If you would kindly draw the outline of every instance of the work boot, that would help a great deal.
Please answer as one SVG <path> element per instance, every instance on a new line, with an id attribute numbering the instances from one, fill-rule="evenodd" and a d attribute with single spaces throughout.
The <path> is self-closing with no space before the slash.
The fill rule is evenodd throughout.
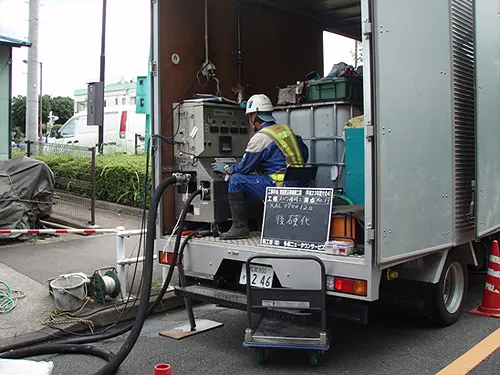
<path id="1" fill-rule="evenodd" d="M 231 212 L 233 221 L 232 226 L 229 231 L 220 235 L 220 240 L 229 240 L 249 238 L 250 236 L 250 231 L 248 227 L 248 210 L 246 197 L 246 193 L 240 192 L 235 193 L 230 193 L 228 194 Z"/>

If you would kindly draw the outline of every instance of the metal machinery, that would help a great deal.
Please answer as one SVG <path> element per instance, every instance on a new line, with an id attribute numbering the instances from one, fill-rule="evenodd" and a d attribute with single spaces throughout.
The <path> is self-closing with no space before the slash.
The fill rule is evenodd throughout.
<path id="1" fill-rule="evenodd" d="M 222 161 L 230 164 L 239 162 L 244 154 L 246 146 L 249 140 L 249 128 L 244 108 L 234 105 L 211 101 L 190 100 L 175 105 L 174 117 L 175 141 L 177 145 L 175 149 L 175 167 L 177 171 L 193 175 L 187 188 L 178 187 L 175 194 L 175 211 L 178 218 L 189 194 L 201 187 L 208 189 L 211 194 L 195 198 L 188 210 L 186 221 L 193 222 L 217 224 L 228 220 L 231 216 L 227 194 L 227 179 L 213 172 L 211 166 L 213 162 Z"/>

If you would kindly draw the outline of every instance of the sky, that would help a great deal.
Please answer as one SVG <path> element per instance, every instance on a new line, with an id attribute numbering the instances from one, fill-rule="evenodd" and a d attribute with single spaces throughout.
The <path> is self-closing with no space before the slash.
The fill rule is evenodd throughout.
<path id="1" fill-rule="evenodd" d="M 87 83 L 99 80 L 102 10 L 102 0 L 40 0 L 39 49 L 39 60 L 43 65 L 43 92 L 53 96 L 73 96 L 75 90 L 85 88 Z M 150 0 L 108 0 L 107 5 L 106 50 L 106 84 L 116 82 L 123 78 L 129 80 L 141 75 L 147 75 L 148 58 L 150 43 Z M 0 0 L 0 33 L 23 40 L 28 40 L 28 29 L 29 9 L 28 0 Z M 325 50 L 325 73 L 329 72 L 334 63 L 342 61 L 352 65 L 353 59 L 350 53 L 354 47 L 354 42 L 350 39 L 325 32 L 324 40 Z M 25 95 L 27 82 L 27 65 L 22 62 L 27 59 L 28 48 L 13 48 L 13 95 Z"/>

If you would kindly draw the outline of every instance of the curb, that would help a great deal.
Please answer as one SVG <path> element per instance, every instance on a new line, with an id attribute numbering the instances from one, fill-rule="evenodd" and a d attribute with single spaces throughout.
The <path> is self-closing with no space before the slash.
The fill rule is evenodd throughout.
<path id="1" fill-rule="evenodd" d="M 47 223 L 65 228 L 88 229 L 96 229 L 101 227 L 99 226 L 92 226 L 89 224 L 85 224 L 81 222 L 60 216 L 56 214 L 52 214 L 48 219 L 44 220 Z"/>
<path id="2" fill-rule="evenodd" d="M 12 338 L 4 339 L 0 348 L 0 353 L 28 346 L 32 346 L 42 344 L 52 340 L 57 340 L 57 337 L 51 337 L 51 335 L 55 335 L 59 337 L 72 338 L 72 335 L 68 335 L 56 329 L 47 328 L 47 333 L 36 332 Z M 106 309 L 96 313 L 89 318 L 94 324 L 95 330 L 111 325 L 115 322 L 119 314 L 113 304 Z M 169 312 L 184 306 L 184 299 L 180 297 L 175 296 L 174 291 L 168 291 L 158 306 L 154 311 L 152 315 Z M 140 301 L 137 301 L 134 307 L 124 314 L 120 320 L 120 324 L 135 319 L 139 306 Z M 82 332 L 89 331 L 82 324 L 76 323 L 68 325 L 62 327 L 73 332 Z M 154 303 L 156 296 L 150 297 L 150 306 Z M 96 306 L 96 309 L 103 308 Z"/>

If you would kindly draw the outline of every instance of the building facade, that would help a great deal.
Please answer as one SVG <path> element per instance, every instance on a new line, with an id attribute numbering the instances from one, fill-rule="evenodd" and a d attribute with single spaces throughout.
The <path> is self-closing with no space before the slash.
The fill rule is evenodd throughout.
<path id="1" fill-rule="evenodd" d="M 123 82 L 106 86 L 104 95 L 105 105 L 107 107 L 118 105 L 136 105 L 136 81 L 130 82 Z M 83 89 L 75 90 L 74 95 L 74 112 L 86 111 L 87 103 L 88 98 L 87 93 L 87 88 Z"/>
<path id="2" fill-rule="evenodd" d="M 11 116 L 12 90 L 12 48 L 15 47 L 31 46 L 31 43 L 5 36 L 0 35 L 0 160 L 5 160 L 10 158 L 11 154 L 11 139 L 12 135 Z"/>

